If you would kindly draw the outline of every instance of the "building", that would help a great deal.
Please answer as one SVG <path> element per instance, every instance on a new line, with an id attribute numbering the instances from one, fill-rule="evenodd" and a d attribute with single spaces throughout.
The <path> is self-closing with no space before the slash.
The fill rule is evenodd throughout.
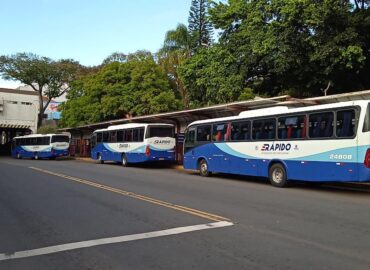
<path id="1" fill-rule="evenodd" d="M 13 137 L 20 135 L 32 133 L 36 133 L 37 129 L 37 124 L 39 105 L 39 100 L 37 92 L 12 89 L 8 89 L 0 88 L 0 154 L 8 154 L 10 150 L 10 142 Z"/>

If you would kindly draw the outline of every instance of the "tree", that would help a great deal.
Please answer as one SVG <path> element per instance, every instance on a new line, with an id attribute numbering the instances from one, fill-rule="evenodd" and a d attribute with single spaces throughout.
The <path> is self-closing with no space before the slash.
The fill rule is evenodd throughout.
<path id="1" fill-rule="evenodd" d="M 40 134 L 53 134 L 57 133 L 57 128 L 54 126 L 46 125 L 41 127 L 40 126 L 37 130 L 37 133 Z"/>
<path id="2" fill-rule="evenodd" d="M 207 47 L 211 44 L 213 31 L 212 25 L 208 17 L 209 0 L 192 0 L 189 15 L 188 21 L 189 25 L 188 27 L 189 31 L 193 38 L 195 42 L 194 47 L 198 48 L 203 46 Z"/>
<path id="3" fill-rule="evenodd" d="M 178 67 L 182 65 L 185 60 L 191 57 L 193 48 L 192 47 L 193 43 L 192 41 L 192 37 L 188 31 L 187 27 L 183 24 L 179 24 L 175 30 L 171 30 L 166 33 L 164 44 L 160 51 L 158 53 L 159 62 L 164 71 L 167 75 L 171 86 L 178 92 L 183 102 L 184 109 L 189 107 L 189 98 L 185 87 L 181 78 L 178 73 Z"/>
<path id="4" fill-rule="evenodd" d="M 226 2 L 214 2 L 209 11 L 211 19 L 216 28 L 221 29 L 220 45 L 234 56 L 240 73 L 246 83 L 246 87 L 250 87 L 257 93 L 272 95 L 287 93 L 300 97 L 318 95 L 322 94 L 321 89 L 325 89 L 329 85 L 334 86 L 336 92 L 358 90 L 370 86 L 362 74 L 368 74 L 369 52 L 369 43 L 364 37 L 368 36 L 369 28 L 367 22 L 369 18 L 368 13 L 362 16 L 362 20 L 354 21 L 355 14 L 360 12 L 353 10 L 351 1 L 339 0 L 303 1 L 256 0 L 252 1 L 236 0 L 230 0 Z M 362 10 L 363 14 L 368 10 Z"/>
<path id="5" fill-rule="evenodd" d="M 201 49 L 194 56 L 183 63 L 179 69 L 179 72 L 186 88 L 188 92 L 191 107 L 196 107 L 231 102 L 238 100 L 252 99 L 254 95 L 251 89 L 246 87 L 243 77 L 238 69 L 237 60 L 229 51 L 225 50 L 222 46 L 215 45 L 208 49 Z"/>
<path id="6" fill-rule="evenodd" d="M 20 53 L 10 56 L 0 56 L 0 72 L 3 78 L 7 80 L 17 80 L 31 87 L 34 91 L 38 92 L 39 98 L 39 106 L 38 127 L 40 127 L 42 122 L 42 117 L 44 112 L 52 99 L 60 96 L 69 90 L 70 83 L 76 78 L 78 70 L 80 66 L 78 63 L 70 59 L 64 59 L 56 61 L 46 57 L 42 57 L 29 53 Z M 43 100 L 43 95 L 48 99 L 44 104 Z"/>
<path id="7" fill-rule="evenodd" d="M 149 52 L 143 51 L 136 52 L 138 53 L 128 55 L 127 61 L 123 63 L 117 62 L 113 62 L 104 66 L 95 74 L 90 74 L 72 83 L 71 89 L 67 96 L 68 100 L 61 106 L 62 116 L 60 123 L 61 126 L 74 126 L 107 120 L 157 113 L 175 110 L 180 107 L 180 103 L 171 89 L 165 74 Z"/>

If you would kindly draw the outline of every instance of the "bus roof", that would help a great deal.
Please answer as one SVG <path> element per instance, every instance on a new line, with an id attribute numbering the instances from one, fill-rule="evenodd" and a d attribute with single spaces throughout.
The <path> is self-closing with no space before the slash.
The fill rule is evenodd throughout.
<path id="1" fill-rule="evenodd" d="M 66 136 L 70 137 L 68 136 L 70 135 L 66 134 L 60 133 L 62 134 L 33 134 L 21 136 L 14 137 L 13 139 L 24 138 L 28 138 L 41 137 L 56 136 L 54 135 L 61 136 Z"/>
<path id="2" fill-rule="evenodd" d="M 99 132 L 113 130 L 127 129 L 134 128 L 145 127 L 150 125 L 151 126 L 168 126 L 172 127 L 175 126 L 171 124 L 157 123 L 127 123 L 129 124 L 125 124 L 109 126 L 108 128 L 104 129 L 95 130 L 94 133 L 97 132 Z"/>
<path id="3" fill-rule="evenodd" d="M 330 109 L 351 106 L 363 106 L 361 107 L 367 106 L 370 102 L 370 100 L 359 100 L 355 101 L 350 101 L 318 105 L 296 108 L 290 108 L 286 106 L 279 106 L 273 107 L 254 110 L 245 111 L 241 112 L 238 116 L 233 116 L 220 118 L 216 118 L 196 121 L 189 124 L 189 126 L 193 125 L 209 123 L 227 121 L 249 118 L 268 116 L 272 116 L 282 114 L 296 113 L 326 109 Z"/>

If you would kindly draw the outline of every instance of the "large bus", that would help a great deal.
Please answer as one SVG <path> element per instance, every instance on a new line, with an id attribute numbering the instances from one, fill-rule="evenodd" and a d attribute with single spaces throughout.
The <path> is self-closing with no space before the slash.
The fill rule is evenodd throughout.
<path id="1" fill-rule="evenodd" d="M 215 172 L 254 176 L 268 178 L 273 186 L 282 187 L 286 186 L 290 180 L 325 182 L 363 182 L 370 181 L 370 100 L 363 100 L 311 106 L 300 108 L 290 108 L 283 106 L 241 112 L 238 116 L 198 121 L 192 123 L 186 128 L 184 147 L 184 169 L 199 170 L 201 176 L 207 176 Z"/>
<path id="2" fill-rule="evenodd" d="M 91 140 L 91 158 L 97 160 L 101 163 L 105 161 L 111 161 L 120 162 L 123 166 L 127 166 L 130 163 L 137 163 L 153 161 L 175 161 L 175 145 L 174 126 L 169 124 L 151 123 L 152 124 L 134 123 L 129 124 L 118 125 L 107 127 L 109 128 L 94 131 Z"/>
<path id="3" fill-rule="evenodd" d="M 55 159 L 56 157 L 67 156 L 69 155 L 70 136 L 65 134 L 32 134 L 34 135 L 29 135 L 14 137 L 12 141 L 12 148 L 11 153 L 12 157 L 19 159 L 24 158 L 33 158 L 37 160 L 45 158 L 51 159 Z"/>

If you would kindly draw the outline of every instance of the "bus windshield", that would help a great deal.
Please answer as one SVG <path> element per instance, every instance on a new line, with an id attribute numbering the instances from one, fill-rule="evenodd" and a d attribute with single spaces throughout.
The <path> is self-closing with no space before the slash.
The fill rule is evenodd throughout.
<path id="1" fill-rule="evenodd" d="M 154 137 L 174 137 L 174 132 L 173 127 L 169 127 L 165 126 L 161 127 L 162 126 L 151 126 L 153 127 L 149 127 L 149 130 L 147 138 Z"/>
<path id="2" fill-rule="evenodd" d="M 52 143 L 59 142 L 69 142 L 69 136 L 61 135 L 55 135 L 57 136 L 52 136 L 52 140 L 51 141 Z"/>

